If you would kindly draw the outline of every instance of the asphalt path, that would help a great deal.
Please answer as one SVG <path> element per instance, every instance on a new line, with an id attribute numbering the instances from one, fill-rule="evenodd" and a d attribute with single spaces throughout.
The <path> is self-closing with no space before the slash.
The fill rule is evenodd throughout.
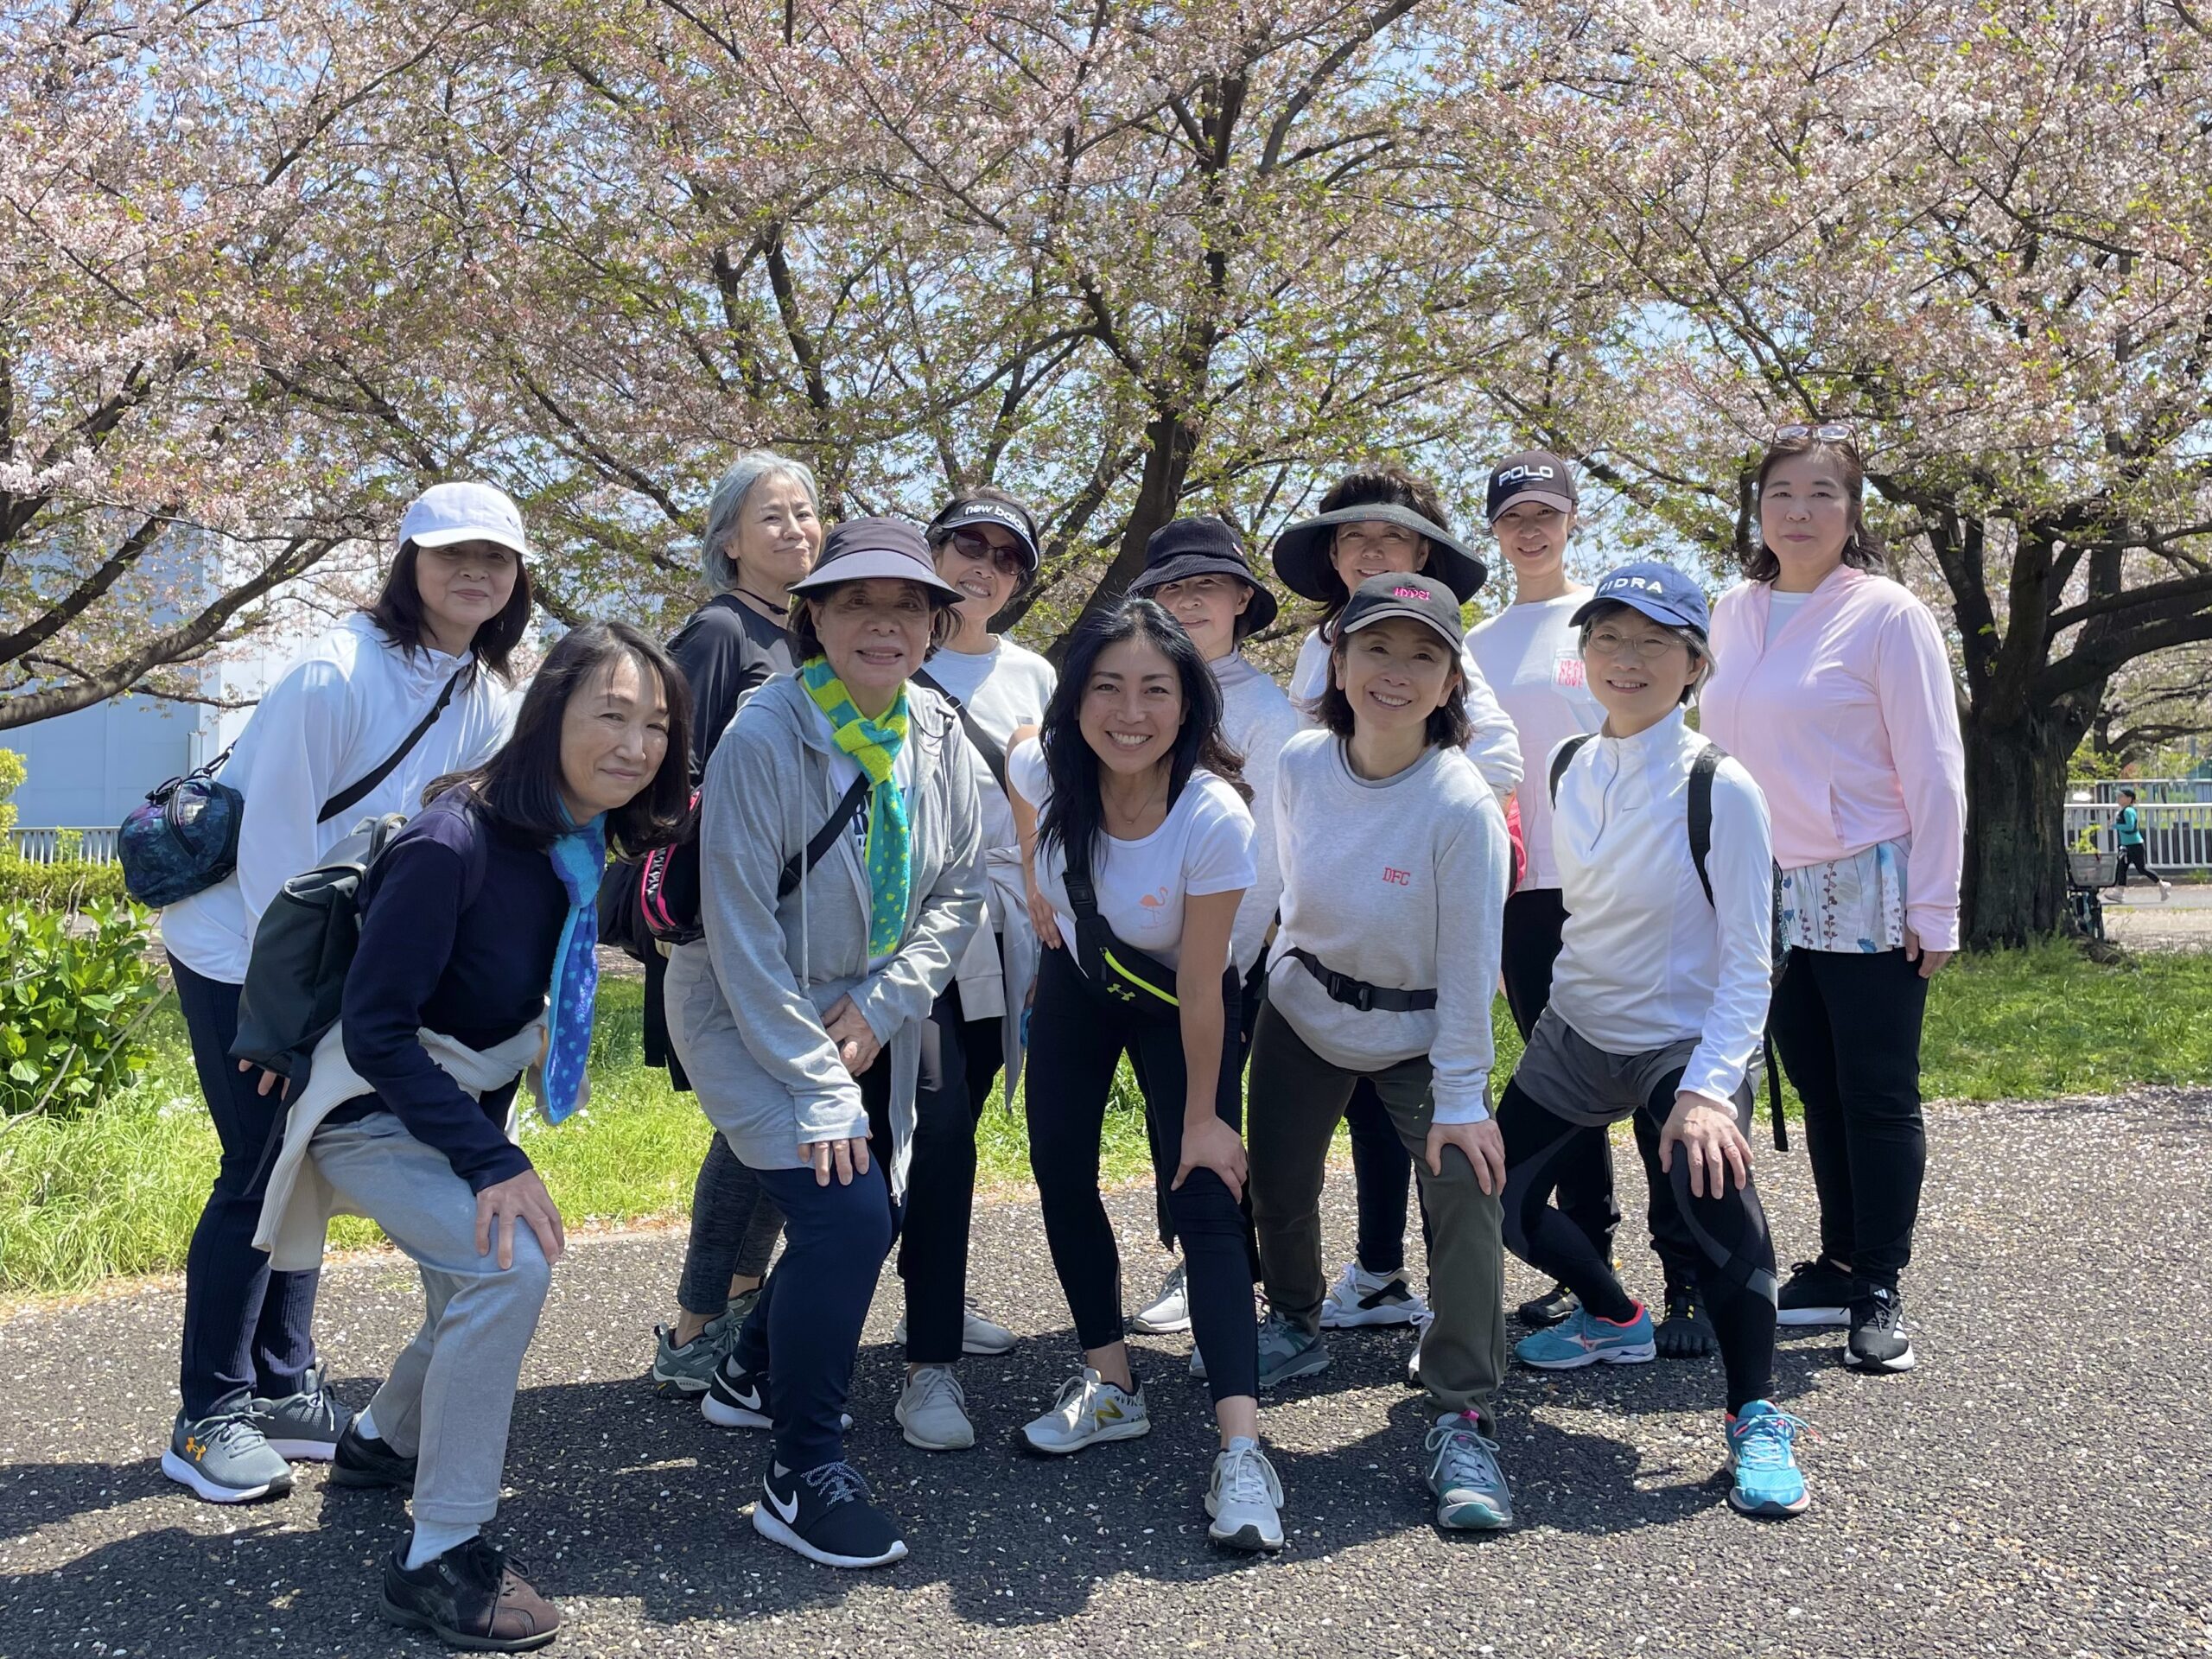
<path id="1" fill-rule="evenodd" d="M 1338 1334 L 1333 1368 L 1267 1405 L 1262 1427 L 1287 1490 L 1288 1549 L 1269 1561 L 1220 1553 L 1207 1542 L 1200 1500 L 1211 1437 L 1181 1338 L 1139 1342 L 1155 1427 L 1150 1438 L 1054 1463 L 1017 1455 L 1010 1440 L 1075 1363 L 1073 1341 L 1032 1205 L 1015 1198 L 979 1210 L 974 1290 L 1024 1338 L 1011 1356 L 963 1368 L 982 1443 L 967 1453 L 930 1456 L 906 1447 L 894 1427 L 896 1279 L 873 1309 L 855 1390 L 852 1455 L 906 1523 L 911 1558 L 873 1575 L 816 1569 L 758 1538 L 748 1522 L 764 1441 L 653 1395 L 643 1372 L 676 1275 L 682 1238 L 671 1231 L 583 1240 L 562 1269 L 524 1377 L 497 1535 L 567 1611 L 567 1654 L 1312 1656 L 2212 1654 L 2212 1491 L 2204 1402 L 2212 1384 L 2212 1299 L 2202 1268 L 2212 1217 L 2212 1091 L 2155 1090 L 2118 1098 L 1938 1109 L 1926 1215 L 1906 1290 L 1923 1364 L 1907 1377 L 1866 1378 L 1841 1369 L 1833 1332 L 1785 1337 L 1777 1391 L 1819 1434 L 1802 1452 L 1815 1505 L 1785 1524 L 1746 1521 L 1724 1502 L 1717 1361 L 1511 1377 L 1499 1403 L 1519 1525 L 1502 1536 L 1442 1536 L 1430 1526 L 1415 1465 L 1427 1413 L 1403 1382 L 1404 1332 Z M 68 1306 L 22 1310 L 0 1325 L 0 1656 L 429 1655 L 435 1645 L 385 1626 L 374 1609 L 377 1564 L 406 1526 L 397 1497 L 333 1490 L 310 1469 L 288 1499 L 238 1510 L 200 1505 L 157 1472 L 173 1404 L 177 1290 L 163 1283 Z M 343 1394 L 358 1405 L 420 1316 L 410 1270 L 374 1254 L 337 1265 L 327 1278 L 320 1331 Z M 1786 1261 L 1811 1252 L 1810 1185 L 1802 1154 L 1762 1149 L 1761 1177 Z M 1144 1242 L 1144 1195 L 1116 1198 L 1131 1305 L 1153 1288 L 1161 1260 Z M 1350 1235 L 1348 1181 L 1332 1180 L 1332 1262 Z M 1656 1288 L 1651 1257 L 1629 1249 L 1631 1287 Z"/>

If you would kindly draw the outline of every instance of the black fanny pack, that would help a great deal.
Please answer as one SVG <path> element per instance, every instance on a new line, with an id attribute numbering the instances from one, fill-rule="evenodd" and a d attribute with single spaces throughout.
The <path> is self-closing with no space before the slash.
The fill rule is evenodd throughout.
<path id="1" fill-rule="evenodd" d="M 1087 849 L 1079 854 L 1071 849 L 1063 882 L 1076 918 L 1077 958 L 1089 983 L 1099 993 L 1121 1006 L 1163 1020 L 1179 1019 L 1176 970 L 1119 938 L 1101 916 L 1088 868 Z"/>
<path id="2" fill-rule="evenodd" d="M 1437 1007 L 1438 996 L 1435 988 L 1404 989 L 1380 986 L 1331 970 L 1309 951 L 1294 946 L 1283 953 L 1301 964 L 1332 1000 L 1363 1011 L 1409 1012 L 1431 1010 Z"/>

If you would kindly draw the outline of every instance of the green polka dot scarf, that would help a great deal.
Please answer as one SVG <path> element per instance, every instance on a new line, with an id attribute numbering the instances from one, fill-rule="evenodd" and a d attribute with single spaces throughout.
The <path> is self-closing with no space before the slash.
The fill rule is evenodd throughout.
<path id="1" fill-rule="evenodd" d="M 871 894 L 870 957 L 893 955 L 903 939 L 907 916 L 911 869 L 910 828 L 906 800 L 893 775 L 895 760 L 909 733 L 906 695 L 903 686 L 893 706 L 879 720 L 862 716 L 824 658 L 817 657 L 806 662 L 798 675 L 810 698 L 830 721 L 836 747 L 861 766 L 872 785 L 865 860 Z"/>

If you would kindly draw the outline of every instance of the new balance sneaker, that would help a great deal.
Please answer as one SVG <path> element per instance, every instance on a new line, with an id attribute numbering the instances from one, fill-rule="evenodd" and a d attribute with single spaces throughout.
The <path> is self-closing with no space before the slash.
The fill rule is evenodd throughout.
<path id="1" fill-rule="evenodd" d="M 975 1432 L 964 1408 L 964 1390 L 950 1366 L 920 1366 L 905 1385 L 893 1413 L 907 1444 L 925 1451 L 963 1450 L 975 1445 Z"/>
<path id="2" fill-rule="evenodd" d="M 1713 1356 L 1719 1352 L 1717 1333 L 1704 1306 L 1691 1287 L 1670 1284 L 1666 1289 L 1664 1317 L 1655 1330 L 1655 1344 L 1659 1356 L 1669 1358 L 1695 1358 Z"/>
<path id="3" fill-rule="evenodd" d="M 340 1439 L 353 1414 L 327 1388 L 325 1370 L 318 1365 L 304 1372 L 300 1392 L 279 1398 L 252 1397 L 248 1403 L 249 1415 L 273 1451 L 288 1460 L 308 1459 L 327 1461 L 334 1458 Z"/>
<path id="4" fill-rule="evenodd" d="M 1270 1310 L 1261 1321 L 1257 1329 L 1258 1381 L 1262 1390 L 1326 1370 L 1332 1360 L 1327 1347 L 1319 1334 L 1308 1334 L 1301 1325 Z"/>
<path id="5" fill-rule="evenodd" d="M 680 1344 L 675 1341 L 673 1327 L 656 1325 L 657 1351 L 651 1372 L 658 1392 L 664 1395 L 696 1395 L 707 1392 L 715 1370 L 728 1357 L 741 1320 L 733 1311 L 708 1323 L 693 1339 Z"/>
<path id="6" fill-rule="evenodd" d="M 1427 1436 L 1425 1479 L 1436 1502 L 1436 1524 L 1449 1529 L 1491 1530 L 1509 1528 L 1513 1522 L 1510 1491 L 1497 1459 L 1498 1443 L 1480 1432 L 1478 1418 L 1472 1412 L 1452 1412 L 1441 1414 Z"/>
<path id="7" fill-rule="evenodd" d="M 181 1410 L 175 1420 L 171 1441 L 161 1461 L 162 1473 L 191 1489 L 203 1500 L 221 1503 L 242 1503 L 289 1493 L 294 1478 L 289 1463 L 270 1444 L 251 1417 L 249 1396 L 242 1389 L 217 1402 L 216 1408 L 200 1419 L 191 1421 Z"/>
<path id="8" fill-rule="evenodd" d="M 1131 1392 L 1103 1379 L 1096 1370 L 1087 1368 L 1063 1386 L 1052 1409 L 1024 1426 L 1020 1434 L 1029 1449 L 1050 1455 L 1071 1455 L 1096 1443 L 1138 1438 L 1148 1433 L 1150 1425 L 1141 1382 Z"/>
<path id="9" fill-rule="evenodd" d="M 754 1529 L 764 1536 L 817 1563 L 839 1568 L 867 1568 L 894 1562 L 908 1554 L 895 1520 L 873 1503 L 868 1484 L 850 1465 L 841 1460 L 804 1471 L 791 1471 L 773 1465 L 763 1478 L 761 1494 L 753 1509 Z"/>
<path id="10" fill-rule="evenodd" d="M 968 1357 L 996 1357 L 1010 1351 L 1016 1342 L 1012 1332 L 985 1315 L 972 1298 L 964 1303 L 962 1337 L 962 1353 Z M 907 1339 L 907 1321 L 903 1316 L 893 1329 L 893 1342 L 903 1347 Z"/>
<path id="11" fill-rule="evenodd" d="M 1402 1274 L 1371 1275 L 1355 1261 L 1346 1262 L 1322 1302 L 1320 1325 L 1329 1329 L 1409 1324 L 1427 1309 L 1424 1300 L 1412 1290 Z"/>
<path id="12" fill-rule="evenodd" d="M 1654 1325 L 1647 1308 L 1640 1302 L 1631 1320 L 1618 1323 L 1598 1318 L 1579 1305 L 1569 1318 L 1554 1327 L 1533 1333 L 1515 1345 L 1515 1357 L 1535 1368 L 1558 1370 L 1579 1369 L 1596 1363 L 1641 1363 L 1656 1357 Z"/>
<path id="13" fill-rule="evenodd" d="M 336 1447 L 329 1477 L 333 1485 L 360 1489 L 391 1489 L 411 1494 L 415 1480 L 418 1459 L 398 1453 L 384 1439 L 368 1440 L 359 1433 L 356 1421 L 350 1421 Z"/>
<path id="14" fill-rule="evenodd" d="M 1797 1262 L 1777 1294 L 1777 1324 L 1785 1326 L 1842 1325 L 1847 1324 L 1855 1287 L 1849 1272 L 1824 1258 L 1818 1261 Z"/>
<path id="15" fill-rule="evenodd" d="M 1179 1261 L 1167 1274 L 1155 1300 L 1136 1313 L 1131 1324 L 1136 1332 L 1146 1334 L 1169 1334 L 1189 1330 L 1191 1324 L 1184 1264 Z"/>
<path id="16" fill-rule="evenodd" d="M 1532 1329 L 1547 1329 L 1565 1320 L 1579 1306 L 1573 1292 L 1563 1283 L 1555 1281 L 1548 1291 L 1518 1305 L 1515 1315 L 1523 1325 Z"/>
<path id="17" fill-rule="evenodd" d="M 1209 1535 L 1215 1542 L 1230 1548 L 1271 1552 L 1281 1549 L 1285 1542 L 1279 1513 L 1284 1497 L 1280 1480 L 1255 1440 L 1236 1436 L 1216 1457 L 1205 1505 L 1211 1520 Z"/>
<path id="18" fill-rule="evenodd" d="M 521 1652 L 544 1647 L 555 1639 L 563 1623 L 559 1611 L 532 1587 L 505 1554 L 478 1535 L 410 1571 L 404 1565 L 404 1549 L 396 1551 L 384 1564 L 381 1610 L 393 1623 L 432 1633 L 451 1646 L 477 1650 Z"/>
<path id="19" fill-rule="evenodd" d="M 1754 1401 L 1726 1419 L 1728 1465 L 1734 1479 L 1728 1497 L 1732 1506 L 1745 1515 L 1781 1517 L 1801 1514 L 1809 1504 L 1809 1495 L 1794 1458 L 1794 1442 L 1808 1427 L 1802 1421 L 1764 1401 Z"/>
<path id="20" fill-rule="evenodd" d="M 1893 1290 L 1867 1286 L 1851 1306 L 1849 1334 L 1842 1356 L 1845 1365 L 1856 1369 L 1885 1373 L 1899 1373 L 1913 1370 L 1916 1361 L 1904 1317 L 1902 1297 Z"/>

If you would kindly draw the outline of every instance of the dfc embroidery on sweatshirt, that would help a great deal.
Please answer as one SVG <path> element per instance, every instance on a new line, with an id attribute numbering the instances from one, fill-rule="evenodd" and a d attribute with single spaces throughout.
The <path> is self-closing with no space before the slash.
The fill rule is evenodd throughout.
<path id="1" fill-rule="evenodd" d="M 1382 872 L 1382 880 L 1386 884 L 1400 887 L 1407 887 L 1410 885 L 1412 873 L 1408 870 L 1391 868 L 1385 866 Z"/>

